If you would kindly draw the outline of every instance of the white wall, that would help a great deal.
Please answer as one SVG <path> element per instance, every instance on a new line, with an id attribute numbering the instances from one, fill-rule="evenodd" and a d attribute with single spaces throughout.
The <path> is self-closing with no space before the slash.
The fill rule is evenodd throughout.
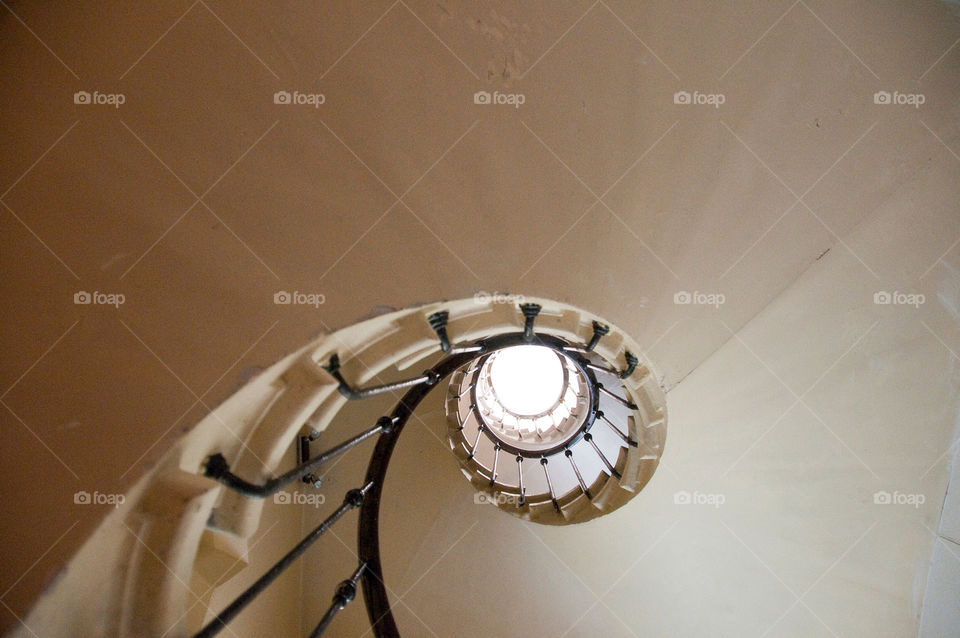
<path id="1" fill-rule="evenodd" d="M 942 249 L 912 240 L 919 215 L 928 215 L 927 224 L 952 223 L 953 209 L 917 211 L 894 195 L 857 227 L 829 252 L 668 395 L 669 423 L 667 449 L 660 468 L 644 492 L 618 512 L 586 525 L 555 529 L 528 525 L 471 500 L 471 491 L 435 435 L 444 436 L 439 412 L 425 413 L 426 426 L 412 423 L 396 453 L 381 525 L 387 578 L 403 635 L 556 635 L 746 636 L 902 636 L 918 634 L 930 561 L 942 568 L 931 572 L 929 605 L 941 608 L 936 618 L 928 615 L 926 635 L 956 635 L 957 548 L 935 540 L 957 430 L 960 332 L 954 311 L 960 299 L 952 266 L 960 256 L 956 247 L 938 262 Z M 925 294 L 920 307 L 874 304 L 874 293 L 885 289 Z M 337 579 L 318 560 L 304 580 L 330 592 Z M 359 606 L 343 617 L 339 635 L 362 633 L 367 621 Z M 723 502 L 718 507 L 674 504 L 674 493 L 684 490 Z M 318 617 L 319 609 L 305 609 L 305 617 Z M 874 278 L 861 259 L 885 279 Z"/>

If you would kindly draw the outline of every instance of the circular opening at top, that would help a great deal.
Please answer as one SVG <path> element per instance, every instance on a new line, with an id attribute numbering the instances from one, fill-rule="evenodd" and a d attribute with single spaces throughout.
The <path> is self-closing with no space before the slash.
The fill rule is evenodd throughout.
<path id="1" fill-rule="evenodd" d="M 551 449 L 574 437 L 586 422 L 594 395 L 586 374 L 573 359 L 558 350 L 548 347 L 522 344 L 498 348 L 461 380 L 471 389 L 470 406 L 487 435 L 511 449 L 535 452 Z M 458 397 L 464 397 L 465 387 L 455 391 Z"/>
<path id="2" fill-rule="evenodd" d="M 518 416 L 533 416 L 545 413 L 555 406 L 560 399 L 564 388 L 564 374 L 562 362 L 553 350 L 542 346 L 526 345 L 507 348 L 499 352 L 492 362 L 490 372 L 490 382 L 496 397 L 506 410 Z"/>

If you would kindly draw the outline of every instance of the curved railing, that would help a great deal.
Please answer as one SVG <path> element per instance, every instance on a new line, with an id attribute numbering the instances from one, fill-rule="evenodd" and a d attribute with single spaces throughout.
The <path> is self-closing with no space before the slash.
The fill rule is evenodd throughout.
<path id="1" fill-rule="evenodd" d="M 383 578 L 379 538 L 379 507 L 389 462 L 398 439 L 410 417 L 426 396 L 445 379 L 463 366 L 509 346 L 534 344 L 550 348 L 572 358 L 585 370 L 596 369 L 615 374 L 624 379 L 632 374 L 639 361 L 629 352 L 625 352 L 626 368 L 622 371 L 600 368 L 585 357 L 610 330 L 594 320 L 592 339 L 585 345 L 575 345 L 557 337 L 535 334 L 534 323 L 541 307 L 536 304 L 521 304 L 520 309 L 524 317 L 524 330 L 494 336 L 463 345 L 452 345 L 446 333 L 447 311 L 434 313 L 427 319 L 439 338 L 444 358 L 420 376 L 399 382 L 363 388 L 354 388 L 340 374 L 338 357 L 334 354 L 325 368 L 338 382 L 340 393 L 350 400 L 357 400 L 403 389 L 407 390 L 389 416 L 380 417 L 374 426 L 317 456 L 305 460 L 292 470 L 259 484 L 249 482 L 233 474 L 226 459 L 220 454 L 211 455 L 205 463 L 204 474 L 243 495 L 260 498 L 274 494 L 286 485 L 309 477 L 326 462 L 368 439 L 377 436 L 377 442 L 369 462 L 363 485 L 347 492 L 341 505 L 272 567 L 197 633 L 194 638 L 208 638 L 217 634 L 350 509 L 360 508 L 358 527 L 358 564 L 355 570 L 337 586 L 332 603 L 309 637 L 320 636 L 333 620 L 336 614 L 355 598 L 358 583 L 362 584 L 365 602 L 374 635 L 380 638 L 399 637 Z M 588 416 L 576 437 L 590 436 L 588 429 L 598 416 L 597 402 L 593 401 Z M 627 400 L 608 391 L 590 375 L 593 397 L 604 391 L 622 402 Z"/>

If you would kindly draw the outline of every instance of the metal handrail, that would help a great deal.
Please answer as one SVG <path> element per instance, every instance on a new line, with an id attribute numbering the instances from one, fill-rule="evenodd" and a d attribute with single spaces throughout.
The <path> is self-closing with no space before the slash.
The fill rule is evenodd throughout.
<path id="1" fill-rule="evenodd" d="M 233 490 L 246 496 L 261 498 L 272 495 L 285 486 L 303 478 L 331 459 L 336 457 L 376 434 L 389 433 L 395 423 L 388 417 L 381 417 L 374 426 L 320 454 L 275 478 L 269 479 L 261 484 L 254 484 L 239 477 L 231 472 L 224 456 L 218 453 L 208 457 L 204 467 L 204 475 L 220 482 Z"/>
<path id="2" fill-rule="evenodd" d="M 331 623 L 335 615 L 355 598 L 357 583 L 361 584 L 369 618 L 375 638 L 399 638 L 399 632 L 392 614 L 382 571 L 379 536 L 379 506 L 388 465 L 400 434 L 416 408 L 438 383 L 462 367 L 501 348 L 534 342 L 561 352 L 589 353 L 610 328 L 594 320 L 592 339 L 583 346 L 574 346 L 558 338 L 534 333 L 534 322 L 542 308 L 536 304 L 520 304 L 524 319 L 523 332 L 503 334 L 466 345 L 452 345 L 446 331 L 448 311 L 434 313 L 427 319 L 439 338 L 444 358 L 420 376 L 408 380 L 355 389 L 341 376 L 339 358 L 335 353 L 324 367 L 337 381 L 340 393 L 352 401 L 402 389 L 406 391 L 389 416 L 380 417 L 374 426 L 280 475 L 258 484 L 247 481 L 232 473 L 225 457 L 219 453 L 211 455 L 205 462 L 204 475 L 245 496 L 260 498 L 273 494 L 286 485 L 307 476 L 326 462 L 374 436 L 378 437 L 368 465 L 363 487 L 348 491 L 339 507 L 262 576 L 196 634 L 193 638 L 210 638 L 221 630 L 351 508 L 360 508 L 357 537 L 359 565 L 350 577 L 339 584 L 329 608 L 311 633 L 310 638 L 319 637 Z M 578 365 L 598 388 L 629 407 L 635 407 L 632 403 L 604 389 L 594 378 L 584 358 Z M 639 362 L 630 352 L 625 352 L 627 367 L 621 372 L 603 369 L 622 378 L 629 377 Z M 620 476 L 595 445 L 589 432 L 585 429 L 579 434 L 592 445 L 612 475 Z M 559 508 L 547 468 L 547 459 L 538 453 L 549 486 L 554 508 Z M 566 448 L 565 453 L 573 466 L 581 487 L 589 499 L 590 494 L 570 453 Z M 508 452 L 514 452 L 498 442 L 491 481 L 496 479 L 496 463 L 501 447 Z M 521 474 L 521 504 L 525 500 Z M 517 454 L 517 462 L 522 463 L 524 456 Z"/>
<path id="3" fill-rule="evenodd" d="M 322 535 L 349 510 L 360 507 L 372 485 L 368 482 L 364 487 L 352 489 L 346 493 L 342 505 L 305 537 L 263 575 L 243 592 L 229 605 L 212 619 L 194 638 L 210 638 L 216 635 L 256 597 L 274 581 Z"/>

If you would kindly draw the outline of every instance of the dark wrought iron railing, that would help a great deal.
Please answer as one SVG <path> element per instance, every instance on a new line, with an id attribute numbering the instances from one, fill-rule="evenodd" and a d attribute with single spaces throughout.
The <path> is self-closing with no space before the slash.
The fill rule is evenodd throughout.
<path id="1" fill-rule="evenodd" d="M 389 462 L 397 441 L 411 415 L 429 393 L 456 370 L 497 350 L 516 345 L 541 345 L 574 357 L 582 367 L 596 369 L 624 378 L 632 374 L 639 361 L 629 351 L 625 353 L 626 367 L 620 373 L 588 361 L 582 354 L 591 352 L 610 328 L 594 320 L 592 337 L 586 345 L 574 345 L 556 337 L 535 335 L 534 324 L 541 308 L 538 304 L 521 304 L 519 308 L 524 318 L 524 331 L 497 335 L 464 345 L 451 345 L 446 329 L 449 314 L 445 311 L 434 313 L 427 319 L 440 341 L 445 357 L 421 375 L 408 380 L 356 389 L 341 375 L 339 359 L 335 353 L 324 367 L 337 381 L 340 393 L 352 401 L 403 389 L 407 390 L 389 416 L 381 416 L 373 426 L 320 454 L 304 460 L 293 469 L 260 484 L 251 483 L 233 474 L 225 457 L 219 453 L 208 457 L 203 474 L 248 497 L 262 498 L 274 494 L 286 485 L 309 478 L 326 462 L 372 437 L 378 438 L 369 462 L 363 486 L 348 491 L 339 507 L 196 634 L 194 638 L 208 638 L 216 635 L 350 509 L 360 508 L 357 539 L 359 563 L 354 572 L 337 586 L 331 605 L 309 636 L 320 636 L 333 620 L 336 614 L 354 599 L 358 582 L 362 585 L 365 605 L 376 638 L 399 638 L 383 578 L 379 537 L 379 506 Z M 592 445 L 610 473 L 619 478 L 619 474 L 594 444 L 590 432 L 585 429 L 578 436 Z M 565 453 L 576 473 L 582 492 L 589 500 L 592 496 L 567 448 Z M 595 390 L 604 392 L 628 407 L 637 407 L 625 399 L 607 390 L 594 380 Z M 594 406 L 589 423 L 605 415 Z M 618 431 L 631 446 L 637 444 Z M 525 457 L 518 453 L 518 464 Z"/>

